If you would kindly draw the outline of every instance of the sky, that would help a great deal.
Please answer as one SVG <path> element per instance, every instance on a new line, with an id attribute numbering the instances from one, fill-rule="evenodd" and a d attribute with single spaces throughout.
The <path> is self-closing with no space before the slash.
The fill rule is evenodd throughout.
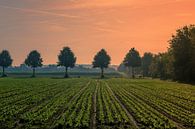
<path id="1" fill-rule="evenodd" d="M 141 56 L 145 52 L 153 52 L 151 53 L 165 52 L 169 46 L 168 42 L 177 29 L 185 25 L 195 24 L 195 0 L 54 0 L 0 0 L 0 51 L 4 49 L 9 50 L 11 55 L 14 60 L 13 65 L 19 65 L 23 63 L 28 53 L 32 50 L 38 50 L 41 54 L 45 65 L 46 64 L 55 64 L 57 61 L 57 56 L 60 50 L 65 46 L 69 46 L 74 52 L 77 58 L 77 64 L 91 64 L 94 56 L 101 48 L 105 48 L 112 59 L 111 64 L 120 64 L 129 50 L 134 47 L 139 51 Z"/>

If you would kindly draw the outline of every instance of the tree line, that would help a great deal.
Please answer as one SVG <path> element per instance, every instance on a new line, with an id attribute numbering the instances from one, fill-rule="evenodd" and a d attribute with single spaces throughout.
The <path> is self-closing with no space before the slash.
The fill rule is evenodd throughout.
<path id="1" fill-rule="evenodd" d="M 190 26 L 185 26 L 177 30 L 175 35 L 172 35 L 171 39 L 167 42 L 169 42 L 169 47 L 167 51 L 163 53 L 154 54 L 150 52 L 148 52 L 144 53 L 143 57 L 140 57 L 139 52 L 133 48 L 129 52 L 126 56 L 124 60 L 119 67 L 119 69 L 123 67 L 121 66 L 131 67 L 132 69 L 132 75 L 134 78 L 134 68 L 136 67 L 139 69 L 135 69 L 139 72 L 140 70 L 142 74 L 145 77 L 159 78 L 164 80 L 169 79 L 182 82 L 195 82 L 195 25 L 188 25 Z"/>
<path id="2" fill-rule="evenodd" d="M 169 41 L 170 46 L 169 47 L 167 51 L 168 52 L 160 53 L 158 55 L 153 55 L 153 59 L 149 68 L 149 71 L 152 77 L 159 77 L 162 79 L 172 79 L 177 81 L 186 82 L 195 82 L 195 26 L 193 25 L 188 25 L 190 26 L 185 26 L 177 30 L 175 35 L 172 35 L 171 39 Z"/>
<path id="3" fill-rule="evenodd" d="M 72 50 L 68 47 L 64 47 L 60 52 L 58 56 L 58 60 L 57 64 L 58 66 L 62 66 L 65 68 L 64 73 L 64 78 L 68 78 L 69 77 L 68 72 L 68 68 L 72 68 L 75 66 L 76 62 L 76 58 Z M 101 78 L 104 78 L 104 70 L 106 67 L 107 69 L 109 65 L 111 60 L 110 56 L 108 55 L 105 49 L 102 49 L 95 55 L 94 60 L 92 63 L 93 64 L 93 68 L 97 68 L 97 67 L 101 69 Z M 24 64 L 32 68 L 33 74 L 32 72 L 32 77 L 35 77 L 35 72 L 37 67 L 42 67 L 43 63 L 43 60 L 40 53 L 36 50 L 33 50 L 28 54 L 26 60 L 25 58 Z M 6 68 L 12 65 L 13 59 L 12 59 L 10 54 L 9 51 L 5 50 L 3 50 L 0 54 L 0 65 L 2 68 L 3 69 L 2 73 L 2 77 L 7 77 L 7 75 L 5 73 L 5 68 Z"/>
<path id="4" fill-rule="evenodd" d="M 125 57 L 123 61 L 119 67 L 119 70 L 123 66 L 126 68 L 131 69 L 132 78 L 135 78 L 137 71 L 142 74 L 142 76 L 146 77 L 150 77 L 164 79 L 171 79 L 184 82 L 195 82 L 195 25 L 188 25 L 190 26 L 185 26 L 177 30 L 175 35 L 173 35 L 169 41 L 169 47 L 167 52 L 156 54 L 152 54 L 151 52 L 147 52 L 141 57 L 139 53 L 135 48 L 131 48 Z M 57 65 L 60 66 L 64 66 L 65 70 L 64 75 L 65 78 L 68 78 L 68 68 L 73 68 L 76 62 L 76 58 L 72 50 L 68 47 L 64 47 L 60 52 L 58 56 L 58 60 Z M 108 67 L 111 61 L 111 57 L 107 53 L 105 49 L 101 49 L 94 57 L 92 64 L 94 68 L 101 68 L 101 78 L 104 78 L 104 69 Z M 32 67 L 33 71 L 32 77 L 35 77 L 35 69 L 42 66 L 43 61 L 40 53 L 36 50 L 32 50 L 28 55 L 24 62 L 27 66 Z M 1 65 L 3 70 L 2 77 L 6 77 L 5 68 L 10 67 L 13 61 L 8 51 L 4 49 L 0 54 L 0 67 Z"/>

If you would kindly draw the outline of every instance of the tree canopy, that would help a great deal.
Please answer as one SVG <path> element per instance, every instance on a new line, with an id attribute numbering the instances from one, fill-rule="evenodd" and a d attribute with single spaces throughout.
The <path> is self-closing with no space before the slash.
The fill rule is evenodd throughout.
<path id="1" fill-rule="evenodd" d="M 141 66 L 141 58 L 138 51 L 134 48 L 131 48 L 127 54 L 126 55 L 123 62 L 126 67 L 132 67 L 132 77 L 134 78 L 135 77 L 134 72 L 134 68 L 137 67 Z"/>
<path id="2" fill-rule="evenodd" d="M 68 76 L 68 67 L 73 68 L 74 67 L 76 62 L 76 58 L 74 54 L 70 48 L 68 47 L 64 47 L 60 52 L 60 54 L 58 56 L 58 66 L 64 66 L 66 70 L 65 69 L 65 73 L 64 77 L 67 78 Z"/>
<path id="3" fill-rule="evenodd" d="M 165 80 L 165 79 L 169 79 L 173 77 L 173 65 L 172 67 L 173 62 L 173 58 L 171 52 L 166 52 L 164 53 L 160 53 L 156 55 L 155 55 L 149 68 L 151 75 L 154 78 L 159 78 Z"/>
<path id="4" fill-rule="evenodd" d="M 3 50 L 0 54 L 0 67 L 1 65 L 3 69 L 3 73 L 2 76 L 5 77 L 6 76 L 5 71 L 4 69 L 12 65 L 13 60 L 12 59 L 9 53 L 9 51 L 5 50 Z"/>
<path id="5" fill-rule="evenodd" d="M 142 62 L 142 66 L 143 76 L 149 76 L 149 68 L 152 62 L 153 58 L 153 54 L 149 52 L 144 53 L 144 56 L 142 57 L 142 61 L 140 62 Z"/>
<path id="6" fill-rule="evenodd" d="M 31 51 L 25 60 L 25 64 L 28 66 L 32 67 L 33 69 L 33 73 L 32 77 L 35 77 L 35 68 L 43 66 L 42 65 L 43 59 L 42 61 L 41 54 L 36 50 L 32 50 L 34 51 Z"/>
<path id="7" fill-rule="evenodd" d="M 195 41 L 194 43 L 195 35 L 195 26 L 193 25 L 189 25 L 191 26 L 185 26 L 182 28 L 177 30 L 175 35 L 173 35 L 171 40 L 170 41 L 170 51 L 172 52 L 174 60 L 173 60 L 174 78 L 176 80 L 188 82 L 194 80 L 195 80 L 195 63 L 194 59 L 195 51 Z"/>
<path id="8" fill-rule="evenodd" d="M 108 55 L 105 49 L 102 49 L 95 55 L 94 60 L 92 63 L 94 68 L 99 67 L 101 70 L 101 78 L 104 78 L 104 68 L 108 68 L 109 65 L 111 60 L 110 56 Z"/>

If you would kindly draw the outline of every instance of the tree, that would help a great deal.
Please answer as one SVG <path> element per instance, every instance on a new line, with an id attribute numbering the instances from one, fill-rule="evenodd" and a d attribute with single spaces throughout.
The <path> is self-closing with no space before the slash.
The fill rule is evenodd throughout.
<path id="1" fill-rule="evenodd" d="M 170 41 L 170 49 L 173 55 L 174 61 L 173 60 L 174 78 L 175 80 L 182 81 L 186 82 L 195 81 L 195 70 L 194 58 L 195 44 L 193 38 L 194 40 L 194 34 L 195 26 L 193 25 L 189 25 L 191 26 L 185 26 L 182 28 L 177 30 L 175 35 L 173 35 L 171 40 Z"/>
<path id="2" fill-rule="evenodd" d="M 151 74 L 153 78 L 157 78 L 157 77 L 163 80 L 170 79 L 172 78 L 173 74 L 173 68 L 172 63 L 173 65 L 172 61 L 173 61 L 172 53 L 169 51 L 164 53 L 160 53 L 157 55 L 155 55 L 149 68 Z"/>
<path id="3" fill-rule="evenodd" d="M 191 51 L 192 55 L 191 57 L 192 57 L 191 61 L 190 65 L 191 63 L 192 69 L 192 73 L 191 71 L 192 75 L 190 76 L 193 76 L 192 81 L 193 79 L 195 83 L 195 27 L 193 27 L 191 31 L 191 35 L 192 47 L 192 53 Z"/>
<path id="4" fill-rule="evenodd" d="M 93 64 L 93 68 L 95 68 L 99 67 L 101 70 L 101 78 L 104 78 L 104 68 L 108 68 L 108 66 L 110 63 L 111 59 L 109 55 L 107 53 L 105 49 L 102 49 L 95 55 L 94 60 L 92 63 Z"/>
<path id="5" fill-rule="evenodd" d="M 152 77 L 153 78 L 155 78 L 160 77 L 159 72 L 160 74 L 159 70 L 160 71 L 159 67 L 160 69 L 160 60 L 159 55 L 154 55 L 151 65 L 149 66 L 149 70 Z"/>
<path id="6" fill-rule="evenodd" d="M 58 56 L 58 61 L 59 59 L 58 66 L 64 66 L 65 68 L 65 73 L 64 78 L 68 78 L 69 77 L 68 74 L 68 69 L 69 67 L 72 68 L 74 67 L 76 62 L 76 58 L 74 54 L 70 48 L 68 47 L 64 47 L 60 52 L 60 54 Z"/>
<path id="7" fill-rule="evenodd" d="M 11 57 L 8 51 L 7 50 L 3 50 L 0 54 L 0 65 L 3 69 L 2 77 L 6 77 L 7 75 L 5 73 L 5 68 L 9 67 L 9 65 L 10 67 L 13 61 L 11 58 Z"/>
<path id="8" fill-rule="evenodd" d="M 131 48 L 127 54 L 126 55 L 123 62 L 125 66 L 129 68 L 132 67 L 132 77 L 135 78 L 134 69 L 136 67 L 142 66 L 141 65 L 141 58 L 138 51 L 134 48 Z"/>
<path id="9" fill-rule="evenodd" d="M 149 52 L 147 53 L 148 52 L 144 53 L 144 56 L 142 58 L 142 66 L 143 76 L 147 76 L 148 78 L 149 74 L 149 68 L 152 62 L 153 56 L 153 54 Z"/>
<path id="10" fill-rule="evenodd" d="M 42 59 L 40 53 L 36 50 L 32 50 L 34 51 L 31 51 L 25 60 L 25 64 L 28 66 L 32 67 L 33 71 L 32 77 L 35 77 L 35 70 L 37 67 L 41 67 L 42 65 L 43 60 Z"/>

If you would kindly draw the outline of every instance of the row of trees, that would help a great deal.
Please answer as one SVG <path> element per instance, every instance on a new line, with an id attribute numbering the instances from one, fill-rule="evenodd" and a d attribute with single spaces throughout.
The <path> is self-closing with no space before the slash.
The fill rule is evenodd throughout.
<path id="1" fill-rule="evenodd" d="M 171 40 L 169 40 L 170 47 L 169 48 L 167 52 L 158 54 L 159 55 L 155 55 L 150 68 L 150 71 L 153 77 L 158 77 L 158 76 L 163 79 L 170 79 L 177 80 L 183 82 L 195 82 L 195 26 L 193 25 L 189 25 L 191 26 L 185 26 L 177 30 L 175 35 L 172 36 Z"/>
<path id="2" fill-rule="evenodd" d="M 171 79 L 186 82 L 195 82 L 195 28 L 194 24 L 189 26 L 185 26 L 177 30 L 175 36 L 174 34 L 169 42 L 170 46 L 167 52 L 163 53 L 155 54 L 149 52 L 144 54 L 142 58 L 139 53 L 135 48 L 131 48 L 123 60 L 122 65 L 131 70 L 133 79 L 135 76 L 135 70 L 140 70 L 143 76 L 156 78 L 167 79 Z M 74 54 L 69 47 L 64 47 L 60 52 L 58 56 L 58 63 L 57 61 L 58 66 L 65 66 L 65 73 L 64 77 L 67 78 L 68 76 L 67 72 L 69 67 L 74 67 L 76 62 L 76 58 Z M 104 68 L 107 68 L 110 63 L 111 59 L 110 57 L 104 49 L 102 49 L 96 54 L 92 63 L 94 68 L 99 67 L 101 70 L 101 78 L 105 77 L 104 76 Z M 39 52 L 35 50 L 35 51 L 30 52 L 25 61 L 25 64 L 33 68 L 33 78 L 35 75 L 35 67 L 41 67 L 43 61 Z M 0 65 L 3 69 L 3 73 L 2 76 L 6 76 L 4 72 L 4 69 L 12 64 L 12 60 L 10 55 L 8 51 L 4 50 L 0 55 Z"/>
<path id="3" fill-rule="evenodd" d="M 148 67 L 150 63 L 149 61 L 148 63 L 148 58 L 150 58 L 151 54 L 149 53 L 144 55 L 143 59 L 145 59 L 145 61 L 143 62 L 140 56 L 138 51 L 134 48 L 131 48 L 130 50 L 125 57 L 123 62 L 125 66 L 129 68 L 129 69 L 132 68 L 132 75 L 133 79 L 135 77 L 134 68 L 141 66 L 141 62 L 145 63 L 144 64 L 145 69 L 144 70 L 145 76 L 148 76 Z M 64 66 L 65 68 L 65 72 L 64 77 L 67 78 L 68 78 L 68 69 L 69 67 L 72 68 L 74 67 L 76 62 L 76 58 L 74 54 L 70 48 L 68 47 L 64 47 L 60 52 L 60 53 L 58 56 L 58 60 L 57 65 L 60 66 Z M 99 67 L 101 70 L 101 78 L 104 78 L 104 68 L 106 68 L 109 66 L 111 59 L 110 57 L 104 49 L 102 49 L 95 55 L 94 60 L 92 63 L 93 67 L 95 68 Z M 24 62 L 27 66 L 32 67 L 33 71 L 32 77 L 35 77 L 35 70 L 37 67 L 41 67 L 43 61 L 39 52 L 35 50 L 34 50 L 30 52 Z M 1 54 L 0 52 L 0 67 L 1 65 L 3 69 L 3 73 L 2 75 L 3 77 L 7 76 L 4 71 L 5 68 L 11 65 L 13 60 L 12 60 L 10 55 L 8 51 L 7 50 L 3 50 Z"/>
<path id="4" fill-rule="evenodd" d="M 148 53 L 144 53 L 143 57 L 140 57 L 139 52 L 133 48 L 132 48 L 126 56 L 120 67 L 125 66 L 129 68 L 132 68 L 132 75 L 134 78 L 134 67 L 138 67 L 137 71 L 140 72 L 140 68 L 143 75 L 143 76 L 156 78 L 167 79 L 171 79 L 183 82 L 195 82 L 195 28 L 195 25 L 185 26 L 184 27 L 177 30 L 175 35 L 172 36 L 171 40 L 168 41 L 170 45 L 167 52 L 157 54 L 153 54 L 149 52 Z"/>
<path id="5" fill-rule="evenodd" d="M 76 58 L 74 54 L 70 48 L 68 47 L 64 47 L 60 52 L 60 53 L 58 56 L 58 60 L 57 65 L 59 66 L 63 66 L 65 67 L 65 71 L 64 78 L 68 78 L 68 68 L 72 68 L 74 67 L 76 62 Z M 101 78 L 104 78 L 104 68 L 108 68 L 109 65 L 111 60 L 110 56 L 107 53 L 104 49 L 101 49 L 95 56 L 94 58 L 93 65 L 94 68 L 99 67 L 101 70 Z M 36 50 L 34 50 L 30 52 L 24 62 L 27 66 L 32 67 L 33 72 L 32 77 L 35 77 L 35 71 L 37 67 L 41 67 L 43 64 L 42 65 L 43 59 L 41 58 L 41 54 Z M 12 65 L 13 60 L 10 55 L 8 51 L 7 50 L 3 50 L 0 54 L 0 67 L 1 65 L 3 70 L 2 75 L 2 77 L 6 77 L 7 76 L 5 73 L 5 68 L 6 68 Z"/>

